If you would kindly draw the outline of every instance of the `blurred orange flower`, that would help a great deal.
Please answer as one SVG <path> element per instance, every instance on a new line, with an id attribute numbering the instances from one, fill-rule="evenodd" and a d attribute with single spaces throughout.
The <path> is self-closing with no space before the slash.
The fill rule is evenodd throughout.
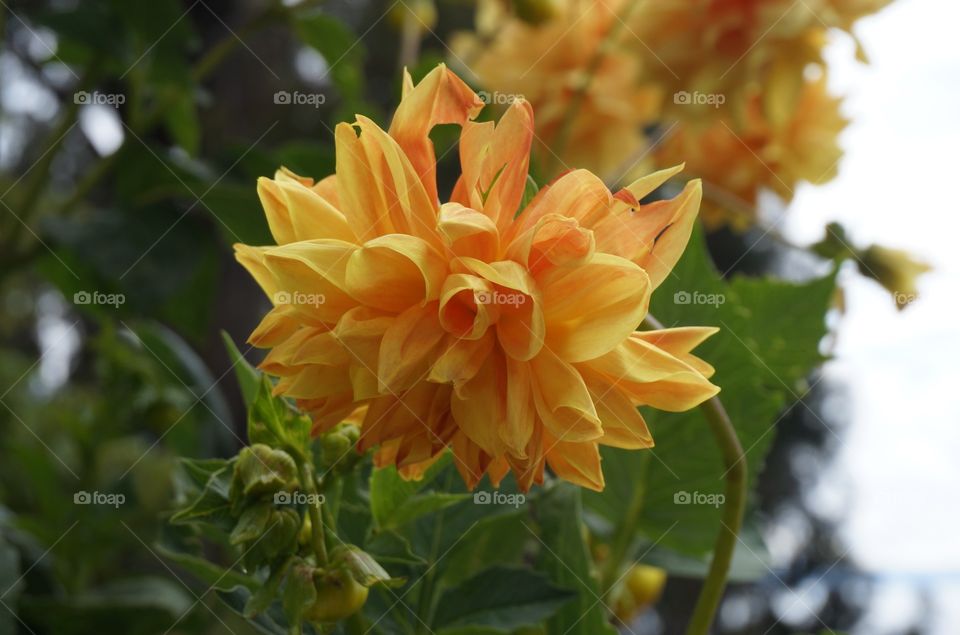
<path id="1" fill-rule="evenodd" d="M 827 93 L 825 76 L 805 83 L 791 114 L 784 121 L 776 122 L 764 117 L 761 94 L 755 94 L 747 101 L 744 115 L 738 120 L 717 119 L 705 128 L 681 126 L 657 148 L 656 157 L 661 165 L 670 165 L 681 157 L 687 158 L 687 167 L 696 176 L 705 180 L 709 195 L 703 206 L 702 216 L 706 225 L 711 228 L 726 224 L 742 229 L 753 224 L 758 193 L 763 189 L 772 190 L 785 201 L 790 201 L 798 182 L 824 183 L 834 178 L 842 153 L 837 138 L 848 122 L 840 112 L 840 100 Z"/>
<path id="2" fill-rule="evenodd" d="M 396 464 L 404 476 L 415 478 L 450 446 L 465 482 L 473 488 L 486 473 L 495 485 L 512 469 L 521 489 L 541 481 L 545 464 L 561 478 L 595 490 L 604 487 L 598 444 L 645 449 L 654 443 L 636 406 L 685 411 L 719 392 L 707 379 L 713 368 L 689 352 L 716 329 L 694 327 L 635 333 L 646 313 L 651 292 L 665 279 L 686 245 L 700 204 L 700 182 L 690 182 L 676 198 L 640 206 L 639 200 L 681 169 L 675 168 L 646 176 L 614 195 L 592 173 L 572 170 L 545 187 L 518 214 L 524 194 L 533 129 L 532 106 L 521 100 L 511 105 L 498 123 L 471 121 L 484 104 L 458 77 L 440 65 L 415 86 L 406 74 L 403 98 L 387 133 L 363 115 L 336 127 L 336 174 L 318 182 L 281 170 L 274 179 L 261 178 L 258 188 L 277 247 L 236 246 L 237 257 L 272 299 L 274 307 L 249 339 L 252 344 L 271 349 L 260 368 L 279 378 L 275 392 L 295 400 L 313 419 L 318 434 L 363 407 L 360 450 L 378 446 L 377 465 Z M 462 171 L 448 203 L 438 203 L 435 150 L 427 134 L 436 124 L 462 125 L 459 148 Z"/>
<path id="3" fill-rule="evenodd" d="M 618 177 L 629 165 L 629 160 L 645 143 L 643 128 L 660 114 L 661 90 L 651 83 L 642 81 L 642 61 L 631 48 L 623 46 L 623 39 L 631 37 L 624 24 L 618 24 L 618 12 L 625 3 L 621 0 L 588 1 L 562 0 L 554 3 L 554 15 L 539 24 L 531 24 L 502 10 L 502 3 L 492 0 L 480 0 L 476 33 L 460 34 L 453 39 L 454 62 L 468 67 L 495 104 L 521 97 L 530 102 L 537 113 L 536 137 L 539 145 L 539 156 L 550 176 L 564 168 L 585 168 L 604 177 Z"/>
<path id="4" fill-rule="evenodd" d="M 841 29 L 850 32 L 856 20 L 885 6 L 890 0 L 811 0 L 804 2 L 789 0 L 684 0 L 686 1 L 640 2 L 631 19 L 636 54 L 648 62 L 647 69 L 668 92 L 665 109 L 667 119 L 674 117 L 691 120 L 713 110 L 713 104 L 686 102 L 677 95 L 694 94 L 722 97 L 727 109 L 736 111 L 762 87 L 765 116 L 775 120 L 789 112 L 802 90 L 805 69 L 812 64 L 823 65 L 822 52 L 830 29 Z M 858 43 L 858 56 L 865 57 Z"/>

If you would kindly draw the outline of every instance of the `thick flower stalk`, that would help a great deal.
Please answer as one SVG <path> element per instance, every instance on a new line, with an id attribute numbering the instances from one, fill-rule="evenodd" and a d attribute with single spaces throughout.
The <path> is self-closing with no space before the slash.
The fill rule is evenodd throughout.
<path id="1" fill-rule="evenodd" d="M 707 379 L 714 369 L 689 352 L 716 329 L 691 327 L 635 332 L 647 312 L 650 294 L 669 274 L 688 241 L 701 198 L 700 182 L 691 181 L 676 198 L 642 205 L 638 202 L 681 169 L 677 167 L 644 177 L 614 195 L 591 172 L 568 171 L 542 189 L 521 211 L 534 125 L 532 107 L 523 100 L 512 103 L 498 123 L 472 121 L 484 104 L 458 77 L 441 65 L 416 85 L 405 75 L 403 98 L 387 133 L 364 116 L 336 127 L 336 174 L 316 182 L 281 169 L 273 179 L 261 178 L 258 188 L 277 247 L 236 246 L 238 257 L 275 304 L 250 338 L 251 344 L 271 349 L 260 368 L 279 378 L 275 392 L 294 399 L 312 417 L 317 434 L 352 416 L 362 418 L 360 450 L 375 448 L 377 465 L 395 464 L 406 477 L 415 478 L 449 447 L 467 486 L 474 487 L 486 473 L 495 485 L 511 470 L 523 490 L 542 480 L 546 465 L 560 478 L 594 489 L 604 488 L 598 445 L 637 449 L 654 445 L 638 406 L 677 411 L 692 408 L 719 392 Z M 461 174 L 447 203 L 438 202 L 435 150 L 427 134 L 436 124 L 459 124 Z"/>

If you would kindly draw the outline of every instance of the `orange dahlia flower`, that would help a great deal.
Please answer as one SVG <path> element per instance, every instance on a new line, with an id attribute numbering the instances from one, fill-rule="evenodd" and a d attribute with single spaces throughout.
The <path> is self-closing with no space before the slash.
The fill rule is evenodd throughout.
<path id="1" fill-rule="evenodd" d="M 415 478 L 449 447 L 466 484 L 473 488 L 486 473 L 495 485 L 511 470 L 522 489 L 542 481 L 545 464 L 560 478 L 597 490 L 603 487 L 598 444 L 645 449 L 653 443 L 637 405 L 684 411 L 719 391 L 707 379 L 713 368 L 689 352 L 716 329 L 694 327 L 635 333 L 646 313 L 651 292 L 667 276 L 686 245 L 700 202 L 700 182 L 690 182 L 676 198 L 643 205 L 637 202 L 680 169 L 652 173 L 613 196 L 598 178 L 583 170 L 566 173 L 544 188 L 521 210 L 534 125 L 532 109 L 525 101 L 514 103 L 498 123 L 472 121 L 484 103 L 458 77 L 440 65 L 415 86 L 406 74 L 402 101 L 387 133 L 363 115 L 336 127 L 336 174 L 316 182 L 282 170 L 257 186 L 277 247 L 236 246 L 237 256 L 275 304 L 250 338 L 252 344 L 271 349 L 260 368 L 279 378 L 275 392 L 293 399 L 312 417 L 318 434 L 362 408 L 360 450 L 377 447 L 376 464 L 395 464 L 405 476 Z M 437 123 L 462 125 L 459 147 L 462 172 L 447 203 L 438 202 L 434 148 L 427 134 Z"/>

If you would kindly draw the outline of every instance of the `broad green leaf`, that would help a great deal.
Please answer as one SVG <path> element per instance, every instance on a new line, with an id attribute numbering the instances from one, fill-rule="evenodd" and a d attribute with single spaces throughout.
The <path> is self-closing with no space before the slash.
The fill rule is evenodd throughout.
<path id="1" fill-rule="evenodd" d="M 365 550 L 373 556 L 378 562 L 389 563 L 395 563 L 405 565 L 425 565 L 427 561 L 413 551 L 410 542 L 403 536 L 392 530 L 373 532 L 364 545 Z"/>
<path id="2" fill-rule="evenodd" d="M 552 615 L 562 606 L 574 598 L 576 593 L 553 585 L 544 573 L 518 568 L 493 567 L 485 570 L 443 593 L 439 601 L 433 627 L 442 633 L 446 630 L 465 626 L 494 628 L 506 632 L 524 626 L 538 624 Z"/>
<path id="3" fill-rule="evenodd" d="M 567 483 L 558 483 L 542 496 L 536 510 L 539 528 L 540 551 L 537 561 L 537 569 L 546 573 L 555 585 L 574 590 L 577 595 L 575 600 L 561 609 L 548 623 L 548 632 L 572 635 L 615 635 L 616 631 L 607 622 L 605 606 L 599 595 L 598 586 L 591 574 L 590 559 L 583 537 L 581 489 Z"/>
<path id="4" fill-rule="evenodd" d="M 694 351 L 718 369 L 712 381 L 722 388 L 720 395 L 745 450 L 750 481 L 754 482 L 774 435 L 775 422 L 783 407 L 804 394 L 803 379 L 823 359 L 817 347 L 826 330 L 824 317 L 832 298 L 835 279 L 832 275 L 805 283 L 737 278 L 730 283 L 721 280 L 710 263 L 701 235 L 695 234 L 679 263 L 655 293 L 650 312 L 667 327 L 691 325 L 716 326 L 721 330 Z M 640 527 L 648 539 L 687 555 L 701 556 L 709 551 L 720 528 L 726 471 L 709 427 L 700 409 L 677 414 L 643 409 L 657 446 L 649 451 L 628 451 L 603 447 L 603 466 L 607 486 L 603 493 L 586 492 L 584 502 L 612 527 L 618 524 L 639 483 L 643 483 Z"/>
<path id="5" fill-rule="evenodd" d="M 436 492 L 419 493 L 450 463 L 450 455 L 447 454 L 430 468 L 420 481 L 403 480 L 394 466 L 374 470 L 370 482 L 370 506 L 376 526 L 383 529 L 395 528 L 412 521 L 420 517 L 446 508 L 468 498 L 467 494 L 448 494 Z"/>

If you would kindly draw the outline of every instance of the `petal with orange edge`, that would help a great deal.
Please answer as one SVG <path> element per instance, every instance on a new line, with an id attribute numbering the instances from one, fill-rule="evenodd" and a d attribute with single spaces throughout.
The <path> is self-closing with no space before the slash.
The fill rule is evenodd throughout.
<path id="1" fill-rule="evenodd" d="M 604 355 L 623 341 L 642 321 L 647 312 L 650 294 L 650 284 L 646 273 L 632 262 L 609 254 L 597 253 L 590 263 L 576 267 L 549 269 L 538 281 L 543 293 L 544 313 L 547 324 L 547 346 L 567 362 L 580 362 Z"/>
<path id="2" fill-rule="evenodd" d="M 499 234 L 496 226 L 490 218 L 482 213 L 458 203 L 446 203 L 441 206 L 437 228 L 454 254 L 460 257 L 470 257 L 488 261 L 495 259 L 499 251 Z"/>
<path id="3" fill-rule="evenodd" d="M 278 245 L 304 240 L 327 238 L 356 242 L 356 237 L 342 213 L 317 193 L 297 180 L 284 175 L 279 171 L 276 180 L 260 177 L 257 189 L 271 232 Z"/>
<path id="4" fill-rule="evenodd" d="M 463 124 L 477 115 L 485 104 L 467 84 L 441 64 L 426 75 L 420 83 L 414 86 L 408 72 L 404 70 L 404 95 L 390 125 L 389 133 L 403 149 L 409 158 L 432 200 L 438 200 L 436 185 L 436 163 L 434 147 L 428 135 L 434 126 L 440 124 Z"/>
<path id="5" fill-rule="evenodd" d="M 709 337 L 720 331 L 718 327 L 680 327 L 650 331 L 639 331 L 633 336 L 648 342 L 664 350 L 692 367 L 709 379 L 715 372 L 713 366 L 690 352 Z"/>
<path id="6" fill-rule="evenodd" d="M 548 449 L 546 456 L 547 463 L 558 477 L 591 490 L 603 491 L 605 483 L 600 464 L 601 460 L 597 443 L 575 443 L 545 439 Z"/>
<path id="7" fill-rule="evenodd" d="M 473 273 L 493 284 L 495 288 L 486 296 L 478 296 L 478 302 L 490 305 L 497 311 L 497 336 L 503 350 L 514 359 L 526 361 L 538 354 L 543 347 L 546 328 L 539 290 L 536 283 L 523 266 L 513 261 L 500 261 L 489 263 L 470 258 L 462 258 L 457 261 Z"/>
<path id="8" fill-rule="evenodd" d="M 423 383 L 429 371 L 429 361 L 446 333 L 440 328 L 436 303 L 430 303 L 424 306 L 414 306 L 399 315 L 387 329 L 381 343 L 378 362 L 378 373 L 381 391 L 397 392 L 409 388 L 418 382 Z"/>
<path id="9" fill-rule="evenodd" d="M 555 438 L 573 442 L 581 442 L 595 440 L 602 436 L 601 423 L 586 385 L 577 369 L 565 362 L 547 348 L 529 362 L 533 380 L 533 397 L 537 413 L 547 429 Z"/>
<path id="10" fill-rule="evenodd" d="M 528 102 L 521 100 L 511 105 L 498 123 L 484 122 L 465 122 L 460 141 L 460 151 L 462 170 L 460 188 L 470 207 L 480 210 L 493 221 L 498 228 L 503 229 L 514 219 L 525 190 L 529 166 L 530 149 L 533 137 L 533 110 Z"/>
<path id="11" fill-rule="evenodd" d="M 430 300 L 438 298 L 441 286 L 446 275 L 447 263 L 438 252 L 420 238 L 403 234 L 391 234 L 368 241 L 352 254 L 346 267 L 346 286 L 351 295 L 366 305 L 387 311 L 400 312 L 414 305 L 422 305 Z"/>

